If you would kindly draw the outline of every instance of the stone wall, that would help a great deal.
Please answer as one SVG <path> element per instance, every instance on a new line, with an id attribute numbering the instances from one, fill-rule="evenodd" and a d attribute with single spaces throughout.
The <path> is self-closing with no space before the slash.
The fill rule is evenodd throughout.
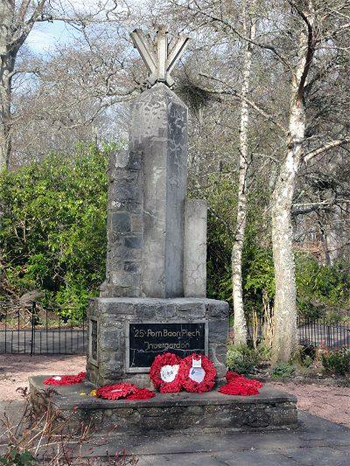
<path id="1" fill-rule="evenodd" d="M 108 214 L 107 219 L 107 244 L 106 280 L 101 287 L 101 296 L 116 297 L 127 296 L 136 297 L 140 296 L 141 290 L 142 230 L 142 158 L 140 152 L 132 151 L 122 151 L 113 153 L 110 159 L 109 170 Z"/>

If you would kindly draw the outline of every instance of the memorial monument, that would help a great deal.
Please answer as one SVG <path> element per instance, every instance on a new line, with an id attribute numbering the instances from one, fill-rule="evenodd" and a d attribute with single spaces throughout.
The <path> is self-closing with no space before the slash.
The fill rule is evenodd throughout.
<path id="1" fill-rule="evenodd" d="M 133 32 L 132 37 L 150 73 L 145 90 L 132 104 L 128 151 L 114 152 L 109 167 L 108 223 L 107 227 L 108 245 L 106 279 L 101 288 L 100 297 L 91 300 L 88 315 L 89 325 L 87 367 L 87 379 L 76 385 L 57 387 L 51 394 L 50 403 L 43 395 L 45 376 L 30 377 L 30 392 L 33 405 L 38 413 L 53 406 L 67 422 L 67 428 L 81 429 L 81 425 L 90 425 L 98 434 L 125 435 L 134 434 L 140 435 L 171 430 L 195 432 L 258 429 L 262 430 L 294 427 L 297 421 L 296 398 L 265 386 L 258 395 L 245 397 L 224 395 L 215 390 L 204 393 L 158 393 L 154 398 L 146 400 L 106 400 L 92 396 L 96 387 L 121 382 L 131 382 L 140 387 L 150 386 L 149 370 L 155 356 L 167 352 L 175 353 L 183 357 L 195 352 L 207 355 L 215 365 L 219 384 L 226 372 L 226 355 L 228 324 L 228 303 L 206 298 L 206 227 L 207 213 L 205 201 L 186 198 L 187 158 L 187 107 L 171 89 L 173 82 L 171 72 L 187 45 L 188 37 L 181 37 L 169 43 L 166 28 L 160 27 L 153 42 L 139 30 Z"/>
<path id="2" fill-rule="evenodd" d="M 128 150 L 112 154 L 109 168 L 108 225 L 108 245 L 106 279 L 101 288 L 100 297 L 91 301 L 89 312 L 89 344 L 87 368 L 88 380 L 99 385 L 125 380 L 144 386 L 149 385 L 149 369 L 156 355 L 169 351 L 185 356 L 193 352 L 206 354 L 214 361 L 219 377 L 224 376 L 228 325 L 228 303 L 206 298 L 206 228 L 207 210 L 205 200 L 186 199 L 187 163 L 187 107 L 171 89 L 174 82 L 170 74 L 188 44 L 188 37 L 180 37 L 169 44 L 167 29 L 159 26 L 154 42 L 139 29 L 131 34 L 133 41 L 149 71 L 146 90 L 132 103 Z"/>

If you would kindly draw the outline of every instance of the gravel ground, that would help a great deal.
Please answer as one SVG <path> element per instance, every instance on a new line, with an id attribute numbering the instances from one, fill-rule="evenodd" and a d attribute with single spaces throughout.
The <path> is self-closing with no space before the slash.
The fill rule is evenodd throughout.
<path id="1" fill-rule="evenodd" d="M 15 390 L 19 387 L 23 387 L 28 386 L 28 376 L 33 375 L 42 375 L 74 374 L 85 370 L 86 356 L 54 356 L 4 355 L 0 355 L 0 401 L 20 400 L 22 396 Z M 299 409 L 350 428 L 350 388 L 342 387 L 338 387 L 333 385 L 299 384 L 292 382 L 273 382 L 272 385 L 281 390 L 297 396 Z"/>

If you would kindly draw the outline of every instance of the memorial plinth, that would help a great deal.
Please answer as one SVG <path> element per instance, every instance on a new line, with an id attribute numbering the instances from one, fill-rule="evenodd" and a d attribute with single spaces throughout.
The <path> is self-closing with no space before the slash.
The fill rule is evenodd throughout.
<path id="1" fill-rule="evenodd" d="M 199 394 L 182 392 L 174 394 L 157 394 L 155 398 L 144 401 L 135 401 L 127 400 L 109 401 L 92 397 L 88 395 L 94 386 L 88 382 L 74 386 L 56 387 L 50 399 L 51 406 L 59 411 L 61 419 L 68 419 L 67 428 L 71 433 L 75 429 L 81 431 L 82 425 L 88 425 L 99 434 L 125 435 L 143 435 L 153 433 L 158 433 L 182 431 L 201 435 L 204 432 L 217 432 L 221 434 L 232 431 L 264 431 L 278 429 L 291 429 L 297 426 L 296 397 L 266 386 L 262 388 L 260 394 L 248 397 L 223 395 L 215 391 Z M 48 400 L 36 394 L 46 388 L 43 384 L 44 376 L 30 377 L 30 388 L 35 409 L 38 413 L 42 413 L 47 407 Z"/>
<path id="2" fill-rule="evenodd" d="M 143 387 L 151 386 L 148 375 L 149 369 L 156 355 L 169 351 L 184 357 L 193 352 L 200 353 L 208 355 L 215 365 L 220 379 L 226 374 L 226 356 L 228 309 L 227 303 L 210 299 L 192 298 L 161 299 L 151 298 L 102 298 L 92 301 L 90 308 L 90 344 L 87 368 L 89 380 L 98 385 L 122 380 L 132 382 Z"/>

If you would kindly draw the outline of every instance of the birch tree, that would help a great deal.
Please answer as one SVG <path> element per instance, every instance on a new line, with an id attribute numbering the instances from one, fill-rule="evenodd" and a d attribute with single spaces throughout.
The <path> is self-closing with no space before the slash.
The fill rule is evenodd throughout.
<path id="1" fill-rule="evenodd" d="M 15 72 L 15 67 L 17 55 L 37 20 L 41 17 L 46 0 L 39 0 L 35 2 L 24 0 L 17 6 L 15 0 L 0 0 L 0 171 L 8 167 L 11 150 L 11 133 L 12 129 L 11 114 L 12 82 Z"/>
<path id="2" fill-rule="evenodd" d="M 316 52 L 322 53 L 322 49 L 327 39 L 350 27 L 350 23 L 337 24 L 336 29 L 327 31 L 323 28 L 328 23 L 332 10 L 326 3 L 311 1 L 289 1 L 297 22 L 293 24 L 297 35 L 295 65 L 291 67 L 290 106 L 288 128 L 287 153 L 280 167 L 280 171 L 272 197 L 271 213 L 272 221 L 272 237 L 276 284 L 274 333 L 273 350 L 273 361 L 288 361 L 297 348 L 296 305 L 295 265 L 293 249 L 293 231 L 291 216 L 297 176 L 301 163 L 307 163 L 313 158 L 337 147 L 349 143 L 350 139 L 346 137 L 330 141 L 307 153 L 307 143 L 306 130 L 307 126 L 306 109 L 309 88 L 322 77 L 317 72 L 312 75 L 314 61 Z M 333 11 L 339 14 L 339 10 Z M 323 70 L 328 67 L 322 66 Z M 350 5 L 348 1 L 347 9 Z M 332 58 L 330 68 L 332 68 Z"/>
<path id="3" fill-rule="evenodd" d="M 247 100 L 249 92 L 252 57 L 252 43 L 255 39 L 256 25 L 256 19 L 251 16 L 247 10 L 247 3 L 243 4 L 243 32 L 245 36 L 249 37 L 252 42 L 244 42 L 244 60 L 243 67 L 241 96 L 242 94 L 239 142 L 239 173 L 237 211 L 235 236 L 233 240 L 232 257 L 232 291 L 234 315 L 234 344 L 238 346 L 247 344 L 247 329 L 246 320 L 244 312 L 242 274 L 242 256 L 247 218 L 247 179 L 249 163 L 249 143 L 248 139 L 249 119 L 249 107 Z"/>
<path id="4" fill-rule="evenodd" d="M 279 167 L 271 198 L 271 214 L 273 253 L 276 288 L 274 311 L 273 361 L 288 361 L 297 347 L 295 263 L 293 248 L 293 229 L 291 213 L 296 192 L 296 181 L 301 167 L 329 152 L 333 153 L 350 142 L 347 126 L 344 122 L 334 125 L 319 124 L 323 104 L 318 103 L 318 111 L 313 113 L 311 103 L 319 97 L 322 86 L 326 86 L 332 76 L 338 76 L 341 63 L 349 57 L 350 2 L 338 0 L 290 0 L 271 2 L 258 1 L 259 15 L 264 25 L 254 39 L 238 29 L 234 16 L 235 6 L 230 2 L 188 1 L 173 0 L 169 2 L 182 13 L 181 20 L 186 14 L 192 16 L 193 23 L 201 30 L 211 28 L 224 40 L 234 36 L 254 46 L 260 53 L 260 59 L 266 67 L 273 66 L 276 78 L 276 87 L 286 86 L 286 95 L 289 99 L 288 107 L 283 108 L 284 101 L 277 102 L 273 110 L 268 100 L 273 103 L 276 90 L 271 87 L 266 88 L 266 98 L 260 102 L 237 91 L 235 85 L 224 76 L 202 74 L 206 79 L 204 87 L 206 91 L 244 101 L 255 114 L 263 117 L 276 134 L 277 161 Z M 277 108 L 282 103 L 282 111 Z M 343 104 L 343 113 L 347 109 Z"/>

